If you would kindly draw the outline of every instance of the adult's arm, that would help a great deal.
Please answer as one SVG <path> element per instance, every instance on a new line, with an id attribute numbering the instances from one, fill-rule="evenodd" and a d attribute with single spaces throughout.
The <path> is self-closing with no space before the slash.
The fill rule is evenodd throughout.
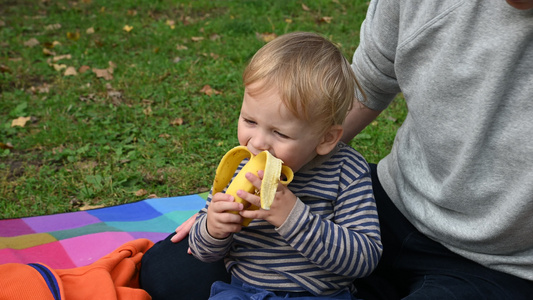
<path id="1" fill-rule="evenodd" d="M 349 113 L 343 126 L 344 130 L 342 141 L 348 142 L 376 118 L 390 103 L 401 90 L 396 79 L 395 66 L 396 47 L 398 38 L 398 27 L 396 26 L 398 17 L 397 13 L 399 2 L 395 0 L 373 0 L 369 6 L 365 20 L 361 26 L 360 43 L 353 56 L 352 68 L 360 85 L 361 90 L 356 92 L 359 99 L 354 103 L 354 107 Z"/>
<path id="2" fill-rule="evenodd" d="M 359 133 L 378 116 L 382 112 L 379 110 L 374 110 L 369 108 L 360 102 L 356 101 L 352 109 L 347 116 L 345 121 L 343 125 L 344 130 L 342 140 L 343 142 L 348 143 L 352 139 Z"/>

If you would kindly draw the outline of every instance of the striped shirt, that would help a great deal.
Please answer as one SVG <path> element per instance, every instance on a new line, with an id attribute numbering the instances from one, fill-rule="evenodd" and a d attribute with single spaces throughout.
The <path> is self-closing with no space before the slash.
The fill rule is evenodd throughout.
<path id="1" fill-rule="evenodd" d="M 284 224 L 277 228 L 263 220 L 254 220 L 240 231 L 224 239 L 215 239 L 208 234 L 206 227 L 207 208 L 211 198 L 209 194 L 206 206 L 200 212 L 191 232 L 189 239 L 193 255 L 203 261 L 215 261 L 224 258 L 226 266 L 233 276 L 246 283 L 271 291 L 302 292 L 306 291 L 316 295 L 330 295 L 347 288 L 353 290 L 353 279 L 369 275 L 376 266 L 381 255 L 382 249 L 377 211 L 373 194 L 369 166 L 362 156 L 352 148 L 340 142 L 335 150 L 330 154 L 316 158 L 295 174 L 293 181 L 287 186 L 299 198 Z"/>

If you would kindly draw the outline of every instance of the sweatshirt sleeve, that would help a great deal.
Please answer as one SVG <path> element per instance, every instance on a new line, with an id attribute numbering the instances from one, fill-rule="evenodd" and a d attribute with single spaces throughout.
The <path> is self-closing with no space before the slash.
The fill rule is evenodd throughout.
<path id="1" fill-rule="evenodd" d="M 367 11 L 367 15 L 361 27 L 360 39 L 360 43 L 354 54 L 353 58 L 352 67 L 360 83 L 367 99 L 362 102 L 369 108 L 375 110 L 384 110 L 400 91 L 396 77 L 394 64 L 398 39 L 399 0 L 376 0 L 371 2 Z"/>

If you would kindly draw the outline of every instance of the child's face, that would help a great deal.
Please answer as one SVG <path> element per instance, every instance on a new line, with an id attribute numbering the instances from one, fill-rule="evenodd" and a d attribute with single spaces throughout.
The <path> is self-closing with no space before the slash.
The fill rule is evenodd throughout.
<path id="1" fill-rule="evenodd" d="M 316 149 L 323 138 L 317 134 L 316 126 L 308 122 L 296 118 L 282 103 L 276 89 L 272 88 L 260 93 L 256 93 L 252 95 L 248 92 L 258 85 L 255 83 L 245 88 L 245 91 L 238 124 L 238 139 L 240 144 L 246 146 L 255 156 L 263 150 L 267 150 L 276 157 L 282 160 L 295 172 L 297 171 L 317 155 Z"/>

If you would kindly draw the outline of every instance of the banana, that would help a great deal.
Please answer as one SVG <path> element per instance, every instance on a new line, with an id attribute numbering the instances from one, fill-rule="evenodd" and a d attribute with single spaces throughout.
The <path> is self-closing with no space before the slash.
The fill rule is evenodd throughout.
<path id="1" fill-rule="evenodd" d="M 237 196 L 236 192 L 240 189 L 252 194 L 257 190 L 245 177 L 246 173 L 251 172 L 257 176 L 257 171 L 264 170 L 264 175 L 262 181 L 260 192 L 261 204 L 262 209 L 268 210 L 273 202 L 279 181 L 286 186 L 292 181 L 294 175 L 291 168 L 283 164 L 283 161 L 275 157 L 266 150 L 254 156 L 245 146 L 237 146 L 228 151 L 221 160 L 217 168 L 214 180 L 212 193 L 213 195 L 224 190 L 228 186 L 226 193 L 232 195 L 235 199 L 235 201 L 243 204 L 245 209 L 254 210 L 260 208 Z M 233 175 L 240 164 L 245 158 L 249 158 L 249 160 L 231 182 Z M 245 219 L 242 226 L 247 226 L 251 221 L 251 219 Z M 280 176 L 283 175 L 285 179 L 281 181 Z M 232 213 L 239 213 L 234 211 Z"/>

